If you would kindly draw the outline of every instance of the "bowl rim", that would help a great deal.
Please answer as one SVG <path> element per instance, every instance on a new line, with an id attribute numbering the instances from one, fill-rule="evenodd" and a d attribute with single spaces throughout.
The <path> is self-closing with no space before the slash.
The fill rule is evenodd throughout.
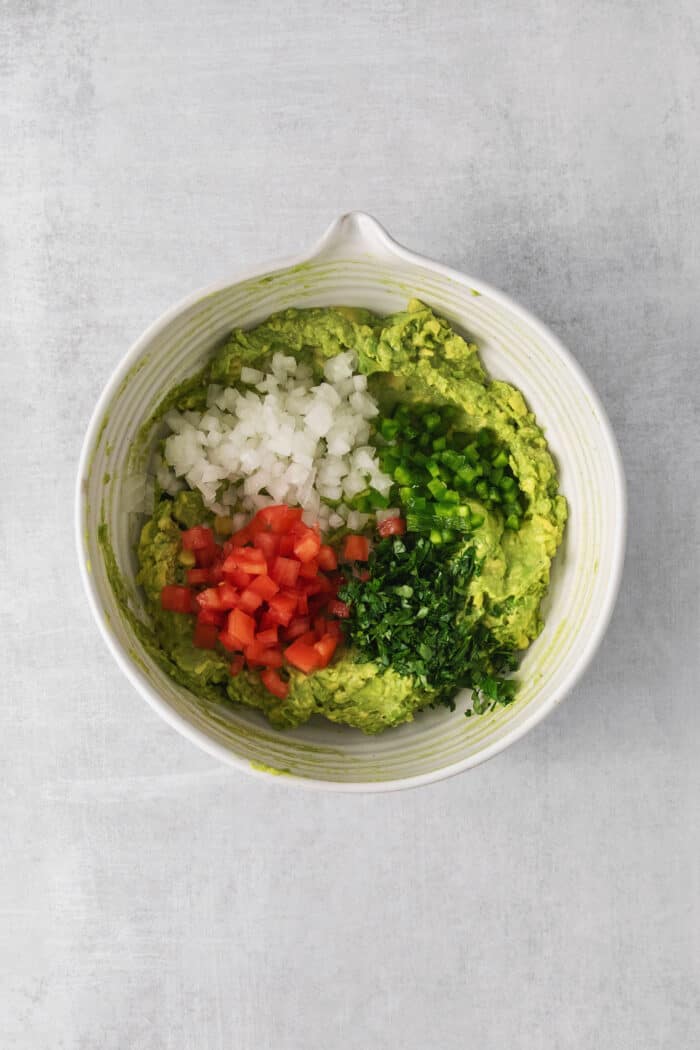
<path id="1" fill-rule="evenodd" d="M 286 786 L 308 790 L 354 793 L 372 793 L 402 790 L 439 782 L 482 764 L 521 739 L 558 706 L 585 673 L 601 643 L 611 619 L 619 591 L 624 564 L 627 528 L 627 501 L 624 468 L 615 435 L 599 397 L 578 361 L 557 337 L 543 322 L 496 287 L 408 249 L 395 240 L 372 215 L 354 210 L 337 217 L 310 249 L 297 255 L 245 267 L 182 298 L 153 321 L 133 343 L 112 371 L 92 412 L 79 456 L 74 505 L 74 530 L 80 575 L 90 608 L 104 642 L 131 685 L 172 728 L 213 757 L 247 774 L 269 781 L 272 777 Z M 174 319 L 201 300 L 244 281 L 256 279 L 312 261 L 336 241 L 340 242 L 351 231 L 370 238 L 396 258 L 408 264 L 422 266 L 499 302 L 543 337 L 571 370 L 594 408 L 611 462 L 616 502 L 611 571 L 608 577 L 602 611 L 570 671 L 548 699 L 499 740 L 475 754 L 432 772 L 385 781 L 336 781 L 293 775 L 278 776 L 257 766 L 214 741 L 172 709 L 132 661 L 109 629 L 88 564 L 89 558 L 85 533 L 86 485 L 90 459 L 107 408 L 123 380 L 147 347 Z"/>

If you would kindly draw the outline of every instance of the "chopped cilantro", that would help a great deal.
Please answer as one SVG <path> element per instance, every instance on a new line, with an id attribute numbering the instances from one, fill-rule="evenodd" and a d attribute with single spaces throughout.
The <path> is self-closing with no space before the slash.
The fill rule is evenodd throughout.
<path id="1" fill-rule="evenodd" d="M 478 714 L 497 704 L 509 704 L 514 698 L 515 682 L 503 676 L 515 668 L 515 655 L 502 648 L 488 629 L 471 615 L 468 591 L 470 580 L 481 571 L 473 547 L 456 544 L 435 544 L 427 537 L 409 533 L 402 537 L 385 538 L 377 542 L 370 556 L 368 579 L 353 578 L 340 590 L 340 596 L 350 607 L 349 627 L 350 639 L 360 661 L 375 661 L 383 671 L 390 667 L 399 674 L 413 677 L 419 687 L 434 692 L 436 701 L 454 709 L 454 695 L 460 687 L 473 689 L 472 709 Z"/>

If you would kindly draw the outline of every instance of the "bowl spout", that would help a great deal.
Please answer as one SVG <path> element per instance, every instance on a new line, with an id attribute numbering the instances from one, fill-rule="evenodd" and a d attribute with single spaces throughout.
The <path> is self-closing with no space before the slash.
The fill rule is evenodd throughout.
<path id="1" fill-rule="evenodd" d="M 319 260 L 352 259 L 375 259 L 382 260 L 394 257 L 398 254 L 399 247 L 377 220 L 369 214 L 359 211 L 351 211 L 334 220 L 311 251 L 311 258 Z"/>

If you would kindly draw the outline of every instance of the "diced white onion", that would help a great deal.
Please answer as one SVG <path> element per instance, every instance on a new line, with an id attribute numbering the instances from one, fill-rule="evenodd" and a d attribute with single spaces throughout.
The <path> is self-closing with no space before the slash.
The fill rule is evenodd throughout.
<path id="1" fill-rule="evenodd" d="M 377 404 L 367 389 L 366 375 L 356 374 L 357 358 L 351 350 L 325 361 L 323 381 L 314 386 L 311 368 L 291 356 L 275 352 L 268 373 L 244 365 L 240 379 L 247 391 L 210 385 L 205 412 L 168 412 L 164 419 L 170 431 L 163 448 L 163 455 L 152 466 L 162 490 L 174 494 L 186 483 L 200 492 L 206 505 L 219 514 L 234 511 L 234 525 L 240 529 L 252 512 L 276 502 L 302 506 L 307 522 L 319 521 L 322 528 L 364 529 L 371 516 L 350 509 L 346 503 L 369 486 L 386 496 L 392 488 L 392 479 L 382 472 L 375 450 L 369 443 L 371 419 L 378 414 Z M 390 516 L 399 512 L 384 512 L 377 515 Z"/>

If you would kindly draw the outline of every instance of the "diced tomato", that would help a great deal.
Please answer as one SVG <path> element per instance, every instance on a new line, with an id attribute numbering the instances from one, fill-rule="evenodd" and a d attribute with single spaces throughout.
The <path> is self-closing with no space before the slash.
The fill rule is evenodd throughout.
<path id="1" fill-rule="evenodd" d="M 174 585 L 165 585 L 161 591 L 161 606 L 164 610 L 182 613 L 190 613 L 192 610 L 192 592 L 189 587 Z"/>
<path id="2" fill-rule="evenodd" d="M 261 527 L 279 535 L 288 531 L 296 522 L 301 520 L 302 514 L 302 508 L 291 508 L 285 505 L 279 505 L 263 508 L 257 513 L 255 519 L 255 525 Z"/>
<path id="3" fill-rule="evenodd" d="M 309 596 L 320 593 L 324 586 L 323 577 L 318 575 L 312 579 L 300 579 L 298 583 L 298 591 L 302 594 Z"/>
<path id="4" fill-rule="evenodd" d="M 367 561 L 369 554 L 369 542 L 367 538 L 359 535 L 350 535 L 346 537 L 343 548 L 342 560 L 347 561 Z"/>
<path id="5" fill-rule="evenodd" d="M 249 586 L 249 589 L 260 595 L 266 602 L 279 591 L 279 586 L 269 575 L 260 575 L 253 578 Z"/>
<path id="6" fill-rule="evenodd" d="M 250 574 L 241 569 L 234 568 L 229 571 L 223 570 L 227 579 L 238 588 L 243 589 L 248 586 L 253 578 Z"/>
<path id="7" fill-rule="evenodd" d="M 236 546 L 242 546 L 251 541 L 252 536 L 252 532 L 249 525 L 244 528 L 234 533 L 229 539 L 224 546 L 229 548 L 228 553 Z"/>
<path id="8" fill-rule="evenodd" d="M 285 657 L 288 662 L 303 672 L 308 674 L 319 666 L 320 657 L 314 646 L 301 641 L 297 640 L 285 650 Z"/>
<path id="9" fill-rule="evenodd" d="M 328 665 L 333 656 L 338 644 L 338 639 L 329 634 L 325 634 L 322 638 L 315 643 L 314 648 L 318 654 L 320 659 L 319 667 L 324 667 Z"/>
<path id="10" fill-rule="evenodd" d="M 229 613 L 228 622 L 228 632 L 241 641 L 244 645 L 248 645 L 254 640 L 255 630 L 255 620 L 249 615 L 241 609 L 235 609 Z"/>
<path id="11" fill-rule="evenodd" d="M 198 568 L 208 568 L 212 566 L 217 559 L 220 550 L 216 547 L 208 547 L 198 549 L 194 552 Z"/>
<path id="12" fill-rule="evenodd" d="M 207 548 L 211 549 L 216 547 L 216 541 L 213 533 L 211 529 L 205 526 L 196 526 L 183 532 L 181 536 L 182 547 L 187 550 L 196 551 Z"/>
<path id="13" fill-rule="evenodd" d="M 350 608 L 346 603 L 338 599 L 333 599 L 329 602 L 327 607 L 329 614 L 344 619 L 348 618 L 350 614 Z"/>
<path id="14" fill-rule="evenodd" d="M 342 627 L 338 620 L 331 620 L 327 622 L 327 629 L 325 633 L 341 641 L 343 637 Z"/>
<path id="15" fill-rule="evenodd" d="M 262 552 L 255 548 L 238 548 L 245 554 L 239 555 L 241 561 L 240 568 L 252 575 L 263 575 L 267 574 L 268 570 L 267 560 Z"/>
<path id="16" fill-rule="evenodd" d="M 319 550 L 318 559 L 319 568 L 324 571 L 332 571 L 336 569 L 338 565 L 337 557 L 335 552 L 332 547 L 322 544 Z"/>
<path id="17" fill-rule="evenodd" d="M 334 593 L 333 586 L 329 578 L 323 574 L 319 574 L 313 582 L 318 582 L 320 589 L 320 593 L 329 594 Z"/>
<path id="18" fill-rule="evenodd" d="M 279 555 L 286 557 L 294 556 L 294 549 L 295 537 L 291 534 L 284 534 L 280 536 L 279 545 Z"/>
<path id="19" fill-rule="evenodd" d="M 261 663 L 267 668 L 281 668 L 284 663 L 284 658 L 281 650 L 277 646 L 266 648 L 261 655 Z"/>
<path id="20" fill-rule="evenodd" d="M 262 613 L 259 622 L 259 626 L 261 630 L 266 630 L 274 628 L 277 631 L 279 624 L 279 620 L 274 617 L 268 610 Z"/>
<path id="21" fill-rule="evenodd" d="M 295 613 L 297 604 L 297 600 L 295 596 L 287 592 L 280 592 L 272 597 L 269 601 L 269 613 L 271 622 L 279 624 L 283 626 L 288 626 Z"/>
<path id="22" fill-rule="evenodd" d="M 309 562 L 316 558 L 319 552 L 321 544 L 319 535 L 313 529 L 308 529 L 295 540 L 293 549 L 295 554 L 299 561 L 304 563 Z"/>
<path id="23" fill-rule="evenodd" d="M 301 563 L 300 566 L 299 574 L 302 578 L 311 579 L 318 575 L 319 567 L 319 563 L 318 558 L 314 558 L 306 563 Z"/>
<path id="24" fill-rule="evenodd" d="M 292 587 L 296 584 L 300 570 L 300 565 L 297 560 L 290 558 L 278 556 L 273 563 L 270 573 L 271 578 L 283 587 Z"/>
<path id="25" fill-rule="evenodd" d="M 313 618 L 319 615 L 325 608 L 329 600 L 329 596 L 322 594 L 318 594 L 309 597 L 308 600 L 309 615 Z"/>
<path id="26" fill-rule="evenodd" d="M 356 578 L 362 582 L 366 582 L 370 579 L 370 575 L 369 571 L 365 569 L 366 570 L 358 570 L 355 574 Z"/>
<path id="27" fill-rule="evenodd" d="M 277 555 L 279 546 L 279 537 L 272 532 L 260 531 L 254 535 L 253 542 L 254 546 L 262 551 L 269 563 L 272 562 Z"/>
<path id="28" fill-rule="evenodd" d="M 230 651 L 242 651 L 244 647 L 243 642 L 238 638 L 233 635 L 227 630 L 222 630 L 219 634 L 219 643 L 225 648 Z"/>
<path id="29" fill-rule="evenodd" d="M 300 518 L 290 527 L 289 532 L 297 538 L 300 538 L 310 531 L 316 534 L 320 539 L 320 527 L 316 524 L 309 526 Z"/>
<path id="30" fill-rule="evenodd" d="M 203 649 L 214 649 L 217 643 L 219 632 L 218 628 L 215 624 L 203 623 L 199 619 L 194 630 L 193 642 L 194 646 Z"/>
<path id="31" fill-rule="evenodd" d="M 214 625 L 220 628 L 224 624 L 226 616 L 226 612 L 205 608 L 200 610 L 197 615 L 197 622 L 204 625 Z"/>
<path id="32" fill-rule="evenodd" d="M 317 639 L 320 639 L 327 631 L 327 626 L 329 621 L 322 617 L 317 617 L 314 621 L 313 628 L 316 633 Z"/>
<path id="33" fill-rule="evenodd" d="M 267 573 L 267 561 L 262 551 L 252 547 L 247 547 L 235 546 L 227 557 L 223 564 L 223 569 L 226 574 L 235 569 L 240 569 L 252 575 L 261 575 Z"/>
<path id="34" fill-rule="evenodd" d="M 223 608 L 220 591 L 218 587 L 211 587 L 199 592 L 196 596 L 196 601 L 199 609 L 210 609 L 218 611 L 224 610 Z"/>
<path id="35" fill-rule="evenodd" d="M 382 538 L 394 535 L 403 535 L 406 530 L 406 525 L 404 520 L 399 517 L 391 517 L 385 519 L 377 525 L 377 531 Z"/>
<path id="36" fill-rule="evenodd" d="M 283 680 L 277 671 L 273 669 L 267 669 L 261 673 L 261 680 L 264 686 L 274 695 L 281 699 L 285 699 L 289 691 L 289 683 Z"/>
<path id="37" fill-rule="evenodd" d="M 242 569 L 241 560 L 241 554 L 245 559 L 245 551 L 250 549 L 240 546 L 233 546 L 222 563 L 223 572 L 228 576 L 237 571 L 247 571 Z"/>
<path id="38" fill-rule="evenodd" d="M 263 647 L 256 645 L 255 642 L 245 646 L 243 651 L 245 660 L 249 668 L 252 669 L 262 666 L 262 662 L 258 657 L 263 651 Z"/>
<path id="39" fill-rule="evenodd" d="M 210 570 L 202 568 L 193 568 L 188 570 L 187 575 L 188 583 L 193 586 L 205 585 L 210 582 Z"/>
<path id="40" fill-rule="evenodd" d="M 238 602 L 238 607 L 246 612 L 250 614 L 254 613 L 263 603 L 263 599 L 261 595 L 250 588 L 246 588 L 240 595 Z"/>
<path id="41" fill-rule="evenodd" d="M 234 676 L 247 665 L 261 670 L 261 679 L 268 689 L 282 699 L 289 693 L 289 682 L 277 672 L 285 661 L 307 674 L 328 664 L 344 635 L 339 622 L 326 616 L 348 616 L 348 606 L 336 600 L 337 591 L 343 580 L 337 571 L 339 561 L 333 548 L 322 543 L 319 526 L 308 527 L 302 520 L 302 509 L 279 506 L 261 509 L 250 523 L 219 546 L 211 529 L 200 525 L 182 533 L 184 549 L 194 552 L 197 565 L 186 573 L 190 586 L 164 588 L 161 597 L 162 606 L 197 614 L 193 638 L 196 648 L 215 649 L 218 643 L 234 655 L 229 669 Z M 346 537 L 345 556 L 354 562 L 367 560 L 370 545 L 363 536 Z"/>
<path id="42" fill-rule="evenodd" d="M 267 647 L 276 645 L 278 642 L 278 625 L 273 626 L 257 631 L 255 638 L 255 642 Z"/>
<path id="43" fill-rule="evenodd" d="M 285 637 L 289 642 L 309 631 L 311 620 L 307 617 L 295 617 L 289 624 L 285 631 Z"/>
<path id="44" fill-rule="evenodd" d="M 222 564 L 217 555 L 217 559 L 207 570 L 209 577 L 209 583 L 213 585 L 220 583 L 223 579 L 223 573 Z"/>
<path id="45" fill-rule="evenodd" d="M 240 673 L 243 669 L 245 661 L 243 656 L 239 655 L 234 657 L 229 667 L 230 674 L 234 676 Z"/>
<path id="46" fill-rule="evenodd" d="M 266 647 L 254 642 L 244 649 L 244 655 L 249 666 L 254 666 L 273 667 L 277 668 L 282 667 L 284 662 L 281 650 L 277 647 Z"/>
<path id="47" fill-rule="evenodd" d="M 300 579 L 297 586 L 299 592 L 310 597 L 321 594 L 328 596 L 332 596 L 335 592 L 333 586 L 327 577 L 323 574 L 319 574 L 312 579 Z"/>
<path id="48" fill-rule="evenodd" d="M 224 582 L 219 584 L 217 588 L 219 597 L 220 606 L 224 609 L 233 609 L 238 605 L 239 592 L 233 584 L 228 582 Z"/>

